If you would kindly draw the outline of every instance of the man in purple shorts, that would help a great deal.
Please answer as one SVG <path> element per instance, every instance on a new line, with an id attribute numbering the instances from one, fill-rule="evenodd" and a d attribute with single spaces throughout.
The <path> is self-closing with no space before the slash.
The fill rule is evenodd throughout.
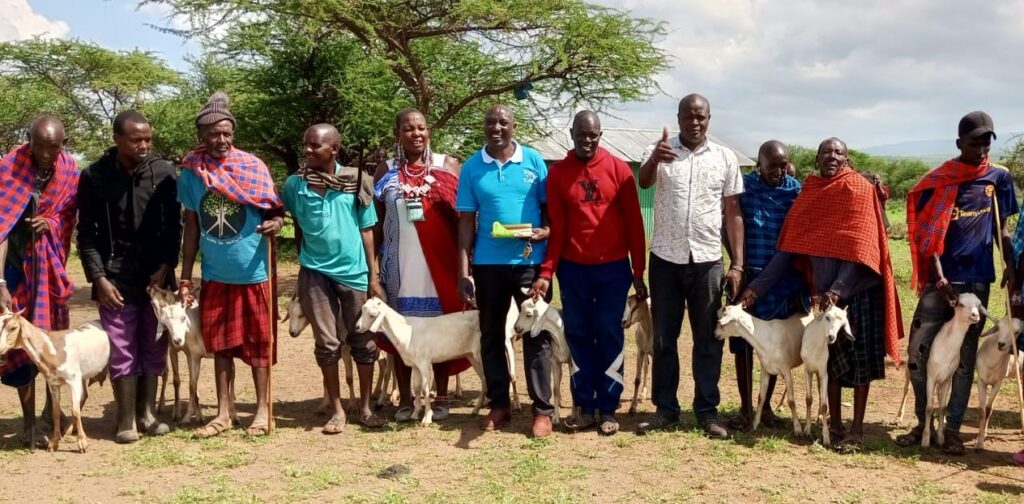
<path id="1" fill-rule="evenodd" d="M 113 123 L 114 146 L 82 173 L 79 184 L 79 202 L 78 245 L 87 280 L 92 284 L 92 298 L 98 303 L 101 322 L 109 337 L 111 347 L 109 369 L 117 405 L 117 443 L 131 443 L 139 440 L 139 434 L 162 435 L 169 431 L 168 426 L 155 418 L 155 400 L 159 376 L 164 372 L 167 349 L 166 337 L 157 334 L 157 322 L 146 288 L 156 286 L 174 289 L 174 270 L 177 265 L 181 235 L 181 212 L 177 197 L 176 173 L 173 164 L 151 154 L 152 130 L 146 118 L 136 111 L 128 110 L 117 115 Z"/>

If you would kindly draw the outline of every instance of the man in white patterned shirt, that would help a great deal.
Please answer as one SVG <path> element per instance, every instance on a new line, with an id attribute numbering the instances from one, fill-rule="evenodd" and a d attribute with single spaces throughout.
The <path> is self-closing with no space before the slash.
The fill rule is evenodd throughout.
<path id="1" fill-rule="evenodd" d="M 685 309 L 689 309 L 690 328 L 693 335 L 692 367 L 695 389 L 693 405 L 697 419 L 708 437 L 724 439 L 730 437 L 717 412 L 723 343 L 714 337 L 717 313 L 721 305 L 723 271 L 722 250 L 723 211 L 731 264 L 724 276 L 731 296 L 738 295 L 743 273 L 744 228 L 739 198 L 743 190 L 742 177 L 735 154 L 727 147 L 712 142 L 706 135 L 711 115 L 709 102 L 701 95 L 691 94 L 681 99 L 677 116 L 680 134 L 670 138 L 666 128 L 660 140 L 645 151 L 639 174 L 639 185 L 644 188 L 655 185 L 654 224 L 649 265 L 649 275 L 654 327 L 654 343 L 652 399 L 658 412 L 638 427 L 638 434 L 677 426 L 680 410 L 677 394 L 679 375 L 678 340 Z"/>

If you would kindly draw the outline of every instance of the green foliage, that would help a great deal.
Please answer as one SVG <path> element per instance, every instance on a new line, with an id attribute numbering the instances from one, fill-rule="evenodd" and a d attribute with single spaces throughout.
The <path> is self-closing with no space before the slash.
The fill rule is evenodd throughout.
<path id="1" fill-rule="evenodd" d="M 109 144 L 111 120 L 119 112 L 128 108 L 140 108 L 148 101 L 172 92 L 180 77 L 153 54 L 145 51 L 114 51 L 76 40 L 47 40 L 35 39 L 0 44 L 0 111 L 0 139 L 6 148 L 21 142 L 30 120 L 41 113 L 55 114 L 63 120 L 72 148 L 88 157 L 97 157 Z"/>
<path id="2" fill-rule="evenodd" d="M 1024 187 L 1024 136 L 1016 136 L 1014 146 L 1005 152 L 1003 157 L 1000 162 L 1009 169 L 1014 183 L 1018 187 Z"/>
<path id="3" fill-rule="evenodd" d="M 888 159 L 854 150 L 850 150 L 848 154 L 850 164 L 860 172 L 871 172 L 879 175 L 882 181 L 889 187 L 891 195 L 890 201 L 899 202 L 904 200 L 907 193 L 920 178 L 932 167 L 922 161 L 908 158 L 900 158 Z M 815 165 L 816 149 L 802 146 L 790 145 L 789 149 L 790 159 L 797 168 L 798 179 L 803 180 L 807 175 L 816 171 Z"/>
<path id="4" fill-rule="evenodd" d="M 177 33 L 201 40 L 217 63 L 237 72 L 227 87 L 239 124 L 239 143 L 281 160 L 290 169 L 297 167 L 299 138 L 305 126 L 322 121 L 334 123 L 342 130 L 343 142 L 353 157 L 393 142 L 393 116 L 401 107 L 414 106 L 426 114 L 433 127 L 435 148 L 465 157 L 482 143 L 482 111 L 497 102 L 513 103 L 518 112 L 519 136 L 528 136 L 543 117 L 564 114 L 583 104 L 600 112 L 623 102 L 643 99 L 659 91 L 654 75 L 667 68 L 667 55 L 653 43 L 665 33 L 664 24 L 577 0 L 270 0 L 252 3 L 235 0 L 142 0 L 142 4 L 165 4 L 188 28 Z M 531 86 L 528 99 L 516 102 L 515 92 Z"/>

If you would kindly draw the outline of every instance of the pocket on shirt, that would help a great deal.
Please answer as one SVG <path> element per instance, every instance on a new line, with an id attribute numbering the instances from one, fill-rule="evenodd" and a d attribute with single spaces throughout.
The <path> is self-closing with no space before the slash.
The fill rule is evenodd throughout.
<path id="1" fill-rule="evenodd" d="M 303 227 L 303 232 L 315 233 L 319 233 L 322 229 L 325 223 L 327 217 L 327 213 L 322 205 L 318 204 L 314 204 L 308 206 L 304 216 L 307 225 L 304 227 L 300 221 L 300 227 Z"/>

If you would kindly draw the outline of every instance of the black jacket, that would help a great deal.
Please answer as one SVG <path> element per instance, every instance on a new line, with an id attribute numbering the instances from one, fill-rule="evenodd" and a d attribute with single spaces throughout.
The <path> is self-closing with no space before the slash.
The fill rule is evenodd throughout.
<path id="1" fill-rule="evenodd" d="M 152 274 L 163 264 L 168 265 L 168 276 L 165 280 L 168 287 L 173 286 L 174 270 L 178 261 L 182 229 L 180 204 L 177 199 L 176 169 L 172 163 L 151 155 L 131 174 L 119 167 L 116 157 L 116 148 L 111 148 L 98 160 L 81 173 L 78 194 L 79 213 L 77 242 L 87 280 L 91 283 L 105 275 L 117 288 L 127 303 L 146 303 L 148 299 L 145 289 Z M 93 286 L 93 299 L 97 295 Z"/>

